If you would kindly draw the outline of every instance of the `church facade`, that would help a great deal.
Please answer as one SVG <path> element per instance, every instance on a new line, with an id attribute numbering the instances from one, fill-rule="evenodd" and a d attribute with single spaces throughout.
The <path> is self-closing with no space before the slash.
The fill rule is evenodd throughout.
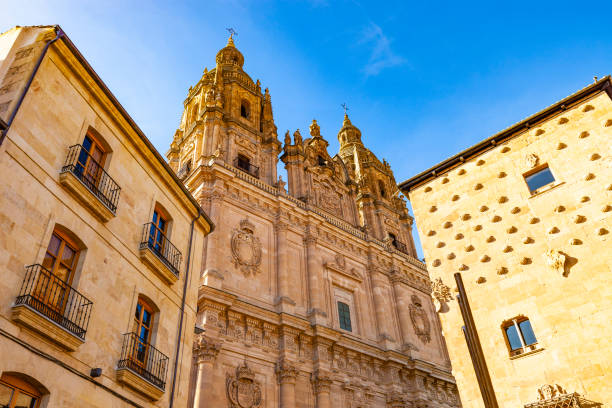
<path id="1" fill-rule="evenodd" d="M 216 225 L 216 231 L 205 239 L 198 297 L 197 334 L 193 352 L 189 407 L 271 408 L 282 407 L 461 407 L 437 314 L 430 296 L 431 286 L 424 264 L 417 259 L 411 232 L 412 220 L 398 190 L 389 163 L 380 160 L 363 144 L 361 133 L 346 115 L 338 135 L 341 151 L 330 156 L 327 143 L 314 119 L 306 136 L 298 130 L 279 141 L 273 115 L 270 93 L 243 70 L 244 58 L 230 37 L 227 46 L 217 53 L 215 69 L 207 70 L 189 91 L 181 121 L 167 154 L 168 162 Z M 288 173 L 287 184 L 276 174 L 279 157 Z"/>

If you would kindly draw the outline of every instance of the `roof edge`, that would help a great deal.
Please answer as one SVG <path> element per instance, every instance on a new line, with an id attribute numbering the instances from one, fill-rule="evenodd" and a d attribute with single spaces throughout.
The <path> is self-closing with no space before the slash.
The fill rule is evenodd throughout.
<path id="1" fill-rule="evenodd" d="M 436 177 L 453 168 L 456 164 L 464 162 L 483 153 L 501 143 L 515 136 L 517 132 L 531 127 L 560 112 L 564 111 L 573 105 L 595 94 L 602 92 L 606 92 L 612 101 L 612 81 L 609 74 L 599 80 L 546 108 L 495 134 L 426 170 L 399 184 L 398 187 L 403 193 L 407 193 L 420 184 Z"/>
<path id="2" fill-rule="evenodd" d="M 125 109 L 81 53 L 65 32 L 59 25 L 54 25 L 55 28 L 64 34 L 60 38 L 66 45 L 79 61 L 116 108 L 160 163 L 199 213 L 198 218 L 202 216 L 210 226 L 209 234 L 215 229 L 215 225 L 198 202 L 179 179 L 166 161 L 157 150 Z"/>

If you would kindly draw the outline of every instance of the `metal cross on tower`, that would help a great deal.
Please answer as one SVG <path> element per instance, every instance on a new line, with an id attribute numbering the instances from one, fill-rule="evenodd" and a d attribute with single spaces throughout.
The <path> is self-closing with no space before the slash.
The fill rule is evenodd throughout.
<path id="1" fill-rule="evenodd" d="M 230 38 L 233 38 L 233 35 L 237 35 L 237 33 L 234 29 L 230 27 L 231 28 L 226 28 L 226 29 L 230 34 Z"/>
<path id="2" fill-rule="evenodd" d="M 347 111 L 349 110 L 348 105 L 346 103 L 342 103 L 340 106 L 344 109 L 345 115 L 347 115 Z"/>

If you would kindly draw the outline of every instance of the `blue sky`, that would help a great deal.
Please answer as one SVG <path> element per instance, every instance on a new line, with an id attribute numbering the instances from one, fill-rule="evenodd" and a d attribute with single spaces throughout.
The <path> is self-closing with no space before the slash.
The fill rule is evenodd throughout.
<path id="1" fill-rule="evenodd" d="M 286 129 L 306 129 L 313 118 L 318 120 L 323 134 L 330 142 L 330 154 L 338 150 L 336 135 L 342 123 L 342 102 L 348 103 L 352 122 L 362 130 L 364 144 L 380 157 L 390 161 L 398 183 L 591 83 L 594 77 L 612 73 L 612 2 L 425 2 L 398 1 L 374 2 L 313 0 L 307 1 L 232 1 L 146 2 L 103 0 L 97 1 L 24 1 L 1 7 L 0 32 L 15 25 L 60 24 L 161 153 L 165 153 L 178 124 L 187 91 L 200 77 L 204 67 L 213 68 L 215 54 L 227 41 L 226 26 L 237 30 L 236 44 L 245 56 L 244 70 L 270 90 L 280 138 Z"/>

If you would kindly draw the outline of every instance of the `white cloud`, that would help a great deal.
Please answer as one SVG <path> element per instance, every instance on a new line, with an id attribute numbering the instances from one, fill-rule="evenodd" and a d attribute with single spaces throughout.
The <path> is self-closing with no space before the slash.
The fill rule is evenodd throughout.
<path id="1" fill-rule="evenodd" d="M 380 26 L 374 23 L 370 23 L 363 32 L 361 39 L 359 43 L 368 45 L 372 47 L 368 63 L 364 66 L 363 70 L 366 76 L 377 76 L 383 69 L 403 65 L 407 62 L 405 58 L 400 55 L 395 53 L 391 48 L 391 40 L 383 31 Z"/>

